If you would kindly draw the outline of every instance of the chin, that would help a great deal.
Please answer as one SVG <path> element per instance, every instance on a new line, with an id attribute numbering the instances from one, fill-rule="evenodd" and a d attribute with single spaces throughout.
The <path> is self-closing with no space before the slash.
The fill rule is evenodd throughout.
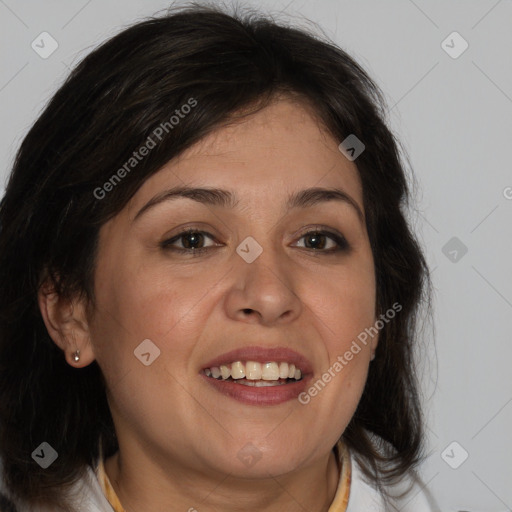
<path id="1" fill-rule="evenodd" d="M 283 450 L 280 454 L 268 455 L 243 453 L 239 459 L 236 453 L 233 459 L 226 460 L 226 464 L 222 468 L 222 472 L 227 472 L 238 478 L 257 479 L 262 479 L 280 476 L 294 471 L 298 467 L 297 463 L 289 458 L 289 450 Z"/>
<path id="2" fill-rule="evenodd" d="M 301 443 L 291 442 L 292 436 L 288 436 L 270 441 L 265 437 L 272 430 L 268 430 L 266 434 L 259 436 L 259 441 L 254 441 L 247 436 L 231 444 L 228 454 L 224 454 L 223 458 L 222 470 L 242 478 L 266 478 L 270 476 L 276 476 L 292 472 L 303 460 L 304 456 L 295 447 L 299 447 L 303 451 L 306 447 Z"/>

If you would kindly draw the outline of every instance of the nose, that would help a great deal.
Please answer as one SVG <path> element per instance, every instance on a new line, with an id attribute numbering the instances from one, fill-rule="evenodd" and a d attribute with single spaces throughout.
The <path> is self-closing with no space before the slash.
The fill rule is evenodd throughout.
<path id="1" fill-rule="evenodd" d="M 233 283 L 228 292 L 225 304 L 228 316 L 233 319 L 250 323 L 259 323 L 263 325 L 273 325 L 286 322 L 291 322 L 301 314 L 303 305 L 297 293 L 299 276 L 293 273 L 293 269 L 282 252 L 265 248 L 262 253 L 250 264 L 236 253 L 234 255 L 235 263 L 232 270 L 233 274 Z"/>

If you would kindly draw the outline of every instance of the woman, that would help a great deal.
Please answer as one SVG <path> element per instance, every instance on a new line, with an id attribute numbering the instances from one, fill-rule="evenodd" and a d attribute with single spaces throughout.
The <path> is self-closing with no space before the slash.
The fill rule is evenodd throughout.
<path id="1" fill-rule="evenodd" d="M 71 73 L 23 141 L 0 208 L 0 353 L 1 375 L 0 403 L 4 509 L 24 511 L 303 510 L 314 511 L 433 510 L 414 471 L 422 456 L 422 420 L 412 357 L 417 311 L 429 288 L 425 259 L 400 210 L 407 200 L 407 185 L 396 142 L 384 122 L 384 102 L 375 84 L 345 52 L 330 43 L 257 15 L 230 15 L 216 8 L 192 6 L 132 26 L 96 49 Z"/>

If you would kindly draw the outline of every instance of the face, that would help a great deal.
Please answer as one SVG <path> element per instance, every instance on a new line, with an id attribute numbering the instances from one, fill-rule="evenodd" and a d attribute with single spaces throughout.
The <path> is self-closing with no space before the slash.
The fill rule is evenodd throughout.
<path id="1" fill-rule="evenodd" d="M 373 258 L 365 226 L 361 184 L 355 164 L 347 160 L 338 149 L 339 142 L 325 132 L 304 106 L 283 98 L 255 114 L 215 131 L 150 177 L 121 212 L 101 228 L 95 282 L 97 308 L 89 319 L 90 344 L 107 381 L 109 401 L 121 449 L 126 448 L 169 469 L 254 476 L 280 475 L 305 466 L 329 453 L 353 416 L 365 383 L 373 344 L 361 345 L 361 350 L 337 372 L 332 365 L 347 352 L 358 335 L 375 322 L 375 282 Z M 177 187 L 221 189 L 224 193 L 167 194 Z M 304 394 L 331 368 L 331 378 L 307 401 Z M 341 191 L 336 195 L 298 195 L 312 187 Z M 292 362 L 301 372 L 301 380 L 284 378 L 287 362 L 289 375 Z M 216 380 L 217 368 L 230 378 Z"/>

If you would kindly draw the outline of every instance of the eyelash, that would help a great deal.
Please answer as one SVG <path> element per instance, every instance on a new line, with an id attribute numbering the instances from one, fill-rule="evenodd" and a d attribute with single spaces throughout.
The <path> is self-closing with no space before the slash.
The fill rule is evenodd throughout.
<path id="1" fill-rule="evenodd" d="M 188 254 L 193 257 L 197 257 L 213 248 L 214 247 L 204 247 L 195 249 L 191 249 L 172 247 L 172 244 L 185 236 L 191 234 L 202 234 L 213 240 L 215 239 L 210 233 L 193 228 L 187 228 L 170 239 L 164 241 L 160 244 L 163 250 L 171 250 L 183 254 Z M 321 227 L 319 227 L 302 233 L 299 238 L 300 239 L 309 235 L 322 235 L 332 239 L 337 245 L 337 247 L 326 250 L 310 249 L 306 248 L 306 250 L 323 253 L 326 255 L 333 255 L 342 252 L 347 252 L 350 248 L 346 238 L 333 232 L 326 230 Z"/>

